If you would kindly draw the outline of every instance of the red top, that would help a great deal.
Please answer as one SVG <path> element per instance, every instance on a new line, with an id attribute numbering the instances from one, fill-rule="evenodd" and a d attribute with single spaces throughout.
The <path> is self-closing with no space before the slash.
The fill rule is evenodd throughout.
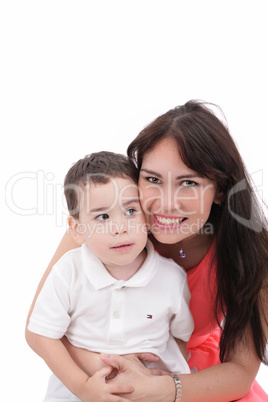
<path id="1" fill-rule="evenodd" d="M 219 356 L 219 350 L 220 330 L 215 319 L 214 310 L 214 298 L 213 293 L 217 287 L 215 272 L 216 274 L 216 264 L 212 263 L 215 250 L 215 243 L 214 241 L 208 252 L 200 263 L 195 267 L 187 272 L 188 283 L 191 294 L 190 309 L 192 313 L 195 325 L 194 330 L 188 344 L 188 352 L 190 355 L 188 362 L 191 369 L 195 368 L 201 370 L 220 363 Z M 247 396 L 239 400 L 241 402 L 268 402 L 268 396 L 255 380 L 250 391 Z"/>
<path id="2" fill-rule="evenodd" d="M 215 319 L 214 308 L 214 302 L 215 294 L 213 293 L 216 287 L 216 265 L 211 265 L 215 250 L 215 243 L 213 243 L 208 252 L 199 264 L 191 270 L 187 271 L 188 283 L 191 294 L 190 309 L 193 315 L 195 327 L 192 335 L 188 343 L 188 351 L 191 357 L 188 362 L 191 369 L 194 367 L 198 370 L 206 368 L 220 363 L 219 354 L 219 346 L 220 330 Z"/>

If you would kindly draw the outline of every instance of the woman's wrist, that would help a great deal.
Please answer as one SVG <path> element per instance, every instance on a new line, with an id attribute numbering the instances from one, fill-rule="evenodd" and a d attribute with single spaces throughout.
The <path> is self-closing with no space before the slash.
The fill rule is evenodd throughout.
<path id="1" fill-rule="evenodd" d="M 174 402 L 177 402 L 182 400 L 182 386 L 180 378 L 176 375 L 176 374 L 172 373 L 170 374 L 174 381 L 175 389 L 175 395 Z"/>
<path id="2" fill-rule="evenodd" d="M 174 402 L 176 394 L 176 392 L 174 380 L 171 376 L 172 375 L 165 375 L 161 376 L 153 376 L 153 377 L 155 381 L 155 397 L 153 400 L 156 402 L 164 402 L 162 401 L 169 402 Z"/>

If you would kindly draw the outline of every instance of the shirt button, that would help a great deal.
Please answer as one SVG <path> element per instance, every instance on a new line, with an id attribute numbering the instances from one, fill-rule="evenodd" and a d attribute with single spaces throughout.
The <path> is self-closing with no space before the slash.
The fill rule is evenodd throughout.
<path id="1" fill-rule="evenodd" d="M 117 319 L 120 318 L 120 313 L 117 311 L 116 310 L 113 314 L 113 318 Z"/>
<path id="2" fill-rule="evenodd" d="M 125 286 L 121 287 L 116 289 L 117 292 L 121 292 L 121 291 L 125 290 Z"/>

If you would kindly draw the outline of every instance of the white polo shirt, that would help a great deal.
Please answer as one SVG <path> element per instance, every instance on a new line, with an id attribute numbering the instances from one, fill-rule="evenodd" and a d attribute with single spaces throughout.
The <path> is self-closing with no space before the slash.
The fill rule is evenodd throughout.
<path id="1" fill-rule="evenodd" d="M 98 258 L 90 252 L 85 244 L 80 248 L 67 252 L 53 268 L 40 293 L 31 316 L 28 329 L 32 332 L 54 339 L 59 339 L 65 335 L 72 344 L 78 347 L 97 352 L 121 354 L 140 352 L 150 352 L 160 356 L 160 361 L 149 366 L 161 367 L 177 373 L 190 373 L 189 368 L 172 336 L 188 341 L 194 328 L 192 316 L 189 309 L 190 294 L 185 271 L 172 260 L 159 256 L 149 240 L 146 247 L 148 254 L 143 265 L 133 277 L 126 281 L 116 279 L 112 277 Z"/>

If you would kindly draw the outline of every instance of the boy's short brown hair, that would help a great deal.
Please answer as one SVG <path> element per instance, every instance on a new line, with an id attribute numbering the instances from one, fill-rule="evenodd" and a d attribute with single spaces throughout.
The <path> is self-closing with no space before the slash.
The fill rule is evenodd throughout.
<path id="1" fill-rule="evenodd" d="M 74 218 L 79 219 L 79 196 L 78 188 L 90 183 L 99 184 L 105 184 L 109 182 L 110 178 L 126 178 L 130 179 L 137 184 L 139 174 L 137 169 L 132 161 L 128 157 L 124 155 L 106 151 L 101 151 L 86 156 L 74 164 L 69 170 L 64 181 L 64 192 L 69 212 Z"/>

